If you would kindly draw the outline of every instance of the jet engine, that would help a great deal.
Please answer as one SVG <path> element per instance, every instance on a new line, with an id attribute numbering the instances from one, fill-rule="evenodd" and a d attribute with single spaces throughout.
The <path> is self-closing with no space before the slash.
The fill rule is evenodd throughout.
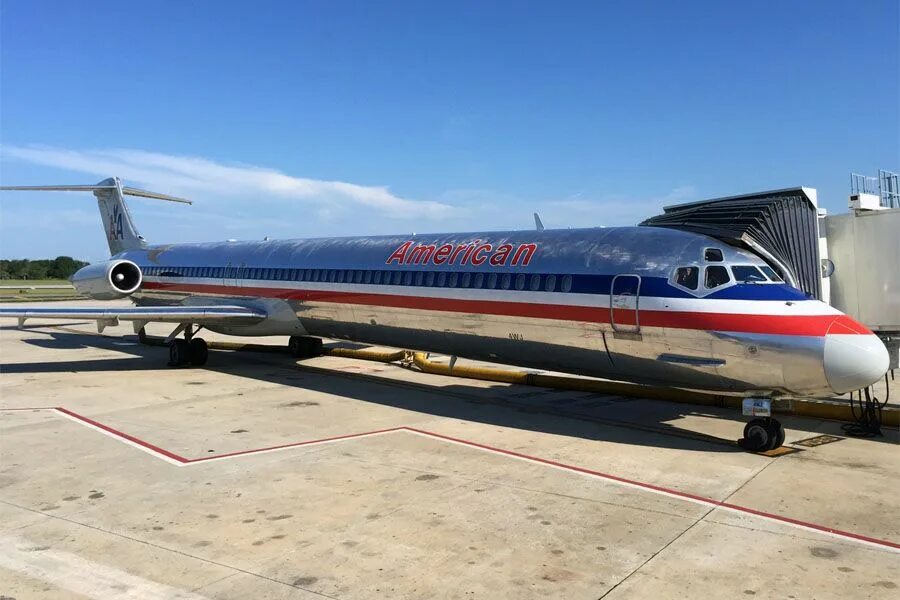
<path id="1" fill-rule="evenodd" d="M 142 282 L 142 274 L 140 268 L 135 263 L 128 260 L 110 260 L 85 266 L 71 277 L 71 281 L 77 292 L 96 300 L 111 300 L 125 297 L 138 290 Z"/>

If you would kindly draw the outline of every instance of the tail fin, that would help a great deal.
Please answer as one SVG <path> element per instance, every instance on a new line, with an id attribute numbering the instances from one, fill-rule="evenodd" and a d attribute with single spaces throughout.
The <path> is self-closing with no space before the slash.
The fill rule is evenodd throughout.
<path id="1" fill-rule="evenodd" d="M 171 196 L 123 186 L 119 178 L 108 178 L 94 185 L 11 186 L 1 186 L 0 190 L 18 191 L 22 190 L 39 191 L 91 191 L 97 199 L 102 221 L 106 234 L 111 255 L 115 255 L 125 250 L 147 248 L 147 242 L 136 230 L 124 200 L 124 195 L 128 195 L 191 204 L 191 201 Z"/>

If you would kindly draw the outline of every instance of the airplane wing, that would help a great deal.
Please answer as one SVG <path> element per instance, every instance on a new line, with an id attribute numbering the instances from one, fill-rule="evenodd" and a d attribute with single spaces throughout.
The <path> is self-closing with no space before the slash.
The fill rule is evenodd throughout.
<path id="1" fill-rule="evenodd" d="M 70 320 L 97 320 L 98 331 L 102 331 L 106 326 L 117 325 L 119 321 L 134 321 L 136 330 L 149 322 L 190 323 L 198 325 L 215 324 L 248 325 L 260 322 L 268 316 L 265 312 L 257 309 L 240 306 L 216 305 L 212 306 L 164 306 L 101 308 L 82 307 L 74 308 L 0 308 L 0 317 L 17 318 L 20 327 L 29 319 L 40 318 Z"/>

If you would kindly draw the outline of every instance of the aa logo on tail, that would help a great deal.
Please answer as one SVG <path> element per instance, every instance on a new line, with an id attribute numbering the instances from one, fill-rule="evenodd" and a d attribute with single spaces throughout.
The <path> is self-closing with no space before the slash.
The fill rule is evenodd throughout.
<path id="1" fill-rule="evenodd" d="M 124 239 L 123 224 L 123 216 L 120 211 L 119 206 L 115 205 L 112 212 L 109 216 L 108 236 L 110 241 L 119 241 Z"/>

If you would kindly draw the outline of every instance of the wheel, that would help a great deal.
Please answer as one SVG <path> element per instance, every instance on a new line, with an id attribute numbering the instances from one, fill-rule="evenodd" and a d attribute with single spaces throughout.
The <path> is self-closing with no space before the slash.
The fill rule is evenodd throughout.
<path id="1" fill-rule="evenodd" d="M 289 340 L 288 348 L 292 356 L 299 358 L 303 357 L 304 343 L 304 338 L 297 336 L 291 336 Z"/>
<path id="2" fill-rule="evenodd" d="M 202 366 L 207 363 L 208 355 L 208 346 L 204 339 L 200 338 L 193 338 L 189 343 L 189 361 L 194 366 Z"/>
<path id="3" fill-rule="evenodd" d="M 770 440 L 770 450 L 778 448 L 782 446 L 785 440 L 785 431 L 783 426 L 777 419 L 768 419 L 767 430 Z"/>
<path id="4" fill-rule="evenodd" d="M 744 448 L 752 452 L 760 452 L 768 450 L 772 441 L 770 437 L 766 422 L 762 419 L 754 419 L 747 423 L 744 429 L 744 435 L 741 444 Z"/>
<path id="5" fill-rule="evenodd" d="M 310 358 L 321 355 L 322 351 L 322 340 L 319 338 L 303 336 L 291 336 L 289 343 L 289 350 L 294 357 L 301 358 Z"/>
<path id="6" fill-rule="evenodd" d="M 182 339 L 176 339 L 169 343 L 169 366 L 176 367 L 181 367 L 187 365 L 189 361 L 190 349 L 188 342 Z"/>

